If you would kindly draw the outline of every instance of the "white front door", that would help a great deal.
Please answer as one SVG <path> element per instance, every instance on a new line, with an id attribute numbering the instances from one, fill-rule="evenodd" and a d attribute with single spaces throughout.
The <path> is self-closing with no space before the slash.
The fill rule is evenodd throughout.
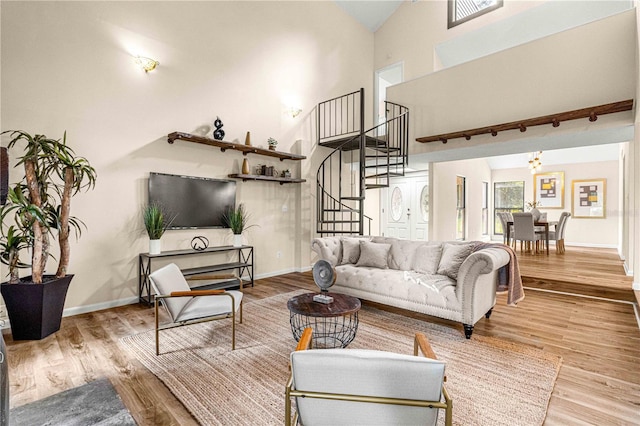
<path id="1" fill-rule="evenodd" d="M 428 240 L 429 206 L 429 195 L 428 178 L 424 176 L 393 178 L 390 182 L 390 186 L 383 191 L 382 198 L 383 202 L 382 211 L 383 224 L 382 235 L 404 239 L 421 240 Z"/>

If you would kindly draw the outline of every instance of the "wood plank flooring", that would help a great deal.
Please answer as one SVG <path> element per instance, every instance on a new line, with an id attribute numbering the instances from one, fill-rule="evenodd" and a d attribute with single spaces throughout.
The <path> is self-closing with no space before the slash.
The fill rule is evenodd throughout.
<path id="1" fill-rule="evenodd" d="M 506 306 L 505 297 L 501 295 L 490 319 L 482 319 L 477 324 L 473 334 L 492 336 L 536 347 L 563 356 L 563 364 L 551 399 L 545 425 L 640 425 L 640 332 L 632 304 L 527 290 L 525 299 L 516 307 Z M 11 387 L 11 407 L 19 406 L 105 376 L 109 378 L 139 425 L 192 425 L 197 424 L 187 411 L 157 378 L 118 346 L 120 337 L 153 329 L 153 310 L 137 304 L 70 317 L 64 318 L 60 332 L 41 341 L 15 342 L 6 333 Z M 246 289 L 246 302 L 302 288 L 315 289 L 310 273 L 294 273 L 256 281 L 255 287 Z M 582 262 L 568 260 L 573 254 L 570 246 L 563 260 L 551 254 L 548 259 L 522 259 L 523 271 L 539 270 L 541 275 L 553 268 L 581 268 Z M 605 281 L 618 282 L 613 258 L 610 266 L 595 253 L 592 263 L 602 264 L 597 273 Z M 389 308 L 395 312 L 452 327 L 463 333 L 462 325 L 420 314 Z M 568 280 L 578 272 L 569 270 L 562 273 L 562 279 Z M 588 253 L 581 253 L 585 262 L 590 263 Z M 590 273 L 585 279 L 596 281 Z"/>

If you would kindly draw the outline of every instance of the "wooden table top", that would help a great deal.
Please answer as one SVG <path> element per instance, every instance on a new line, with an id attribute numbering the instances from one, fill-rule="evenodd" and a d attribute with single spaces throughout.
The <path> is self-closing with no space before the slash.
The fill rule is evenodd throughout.
<path id="1" fill-rule="evenodd" d="M 292 298 L 287 302 L 287 306 L 290 312 L 297 314 L 313 317 L 330 317 L 341 316 L 353 313 L 359 311 L 361 307 L 361 303 L 358 298 L 343 294 L 330 292 L 326 295 L 333 297 L 333 302 L 328 304 L 313 301 L 313 297 L 319 293 L 306 293 Z"/>

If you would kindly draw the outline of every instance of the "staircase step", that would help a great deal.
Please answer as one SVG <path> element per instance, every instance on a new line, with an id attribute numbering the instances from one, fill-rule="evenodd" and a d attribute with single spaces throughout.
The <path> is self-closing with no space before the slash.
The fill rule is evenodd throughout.
<path id="1" fill-rule="evenodd" d="M 390 163 L 389 165 L 385 164 L 369 165 L 365 165 L 365 168 L 380 168 L 385 167 L 385 169 L 388 165 L 388 167 L 403 166 L 403 163 Z"/>
<path id="2" fill-rule="evenodd" d="M 361 211 L 357 209 L 324 209 L 323 212 L 326 213 L 358 213 Z"/>
<path id="3" fill-rule="evenodd" d="M 352 200 L 357 201 L 364 200 L 364 197 L 340 197 L 340 200 Z"/>
<path id="4" fill-rule="evenodd" d="M 360 235 L 357 230 L 347 230 L 327 229 L 316 229 L 317 234 L 343 234 Z"/>
<path id="5" fill-rule="evenodd" d="M 391 172 L 387 173 L 383 173 L 370 175 L 366 175 L 365 178 L 365 179 L 381 177 L 387 177 L 387 175 L 391 177 L 405 176 L 401 173 Z"/>
<path id="6" fill-rule="evenodd" d="M 366 186 L 365 184 L 365 189 L 373 189 L 386 188 L 390 186 L 387 184 L 367 184 Z"/>
<path id="7" fill-rule="evenodd" d="M 387 156 L 388 155 L 365 155 L 365 158 L 387 158 Z M 390 154 L 388 157 L 389 158 L 404 158 L 404 156 L 403 155 L 395 154 Z"/>
<path id="8" fill-rule="evenodd" d="M 358 224 L 359 222 L 360 221 L 348 220 L 320 220 L 317 222 L 324 224 Z"/>
<path id="9" fill-rule="evenodd" d="M 401 148 L 396 147 L 376 146 L 367 146 L 367 149 L 369 149 L 380 152 L 396 152 L 401 151 Z"/>

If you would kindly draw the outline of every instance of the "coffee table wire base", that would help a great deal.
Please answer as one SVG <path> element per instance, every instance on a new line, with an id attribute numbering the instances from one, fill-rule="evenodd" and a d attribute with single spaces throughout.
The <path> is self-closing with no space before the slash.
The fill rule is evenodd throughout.
<path id="1" fill-rule="evenodd" d="M 313 348 L 344 348 L 355 339 L 358 326 L 358 311 L 344 316 L 326 317 L 314 317 L 302 315 L 294 313 L 290 313 L 290 322 L 293 335 L 298 342 L 305 328 L 311 327 L 313 331 Z"/>

